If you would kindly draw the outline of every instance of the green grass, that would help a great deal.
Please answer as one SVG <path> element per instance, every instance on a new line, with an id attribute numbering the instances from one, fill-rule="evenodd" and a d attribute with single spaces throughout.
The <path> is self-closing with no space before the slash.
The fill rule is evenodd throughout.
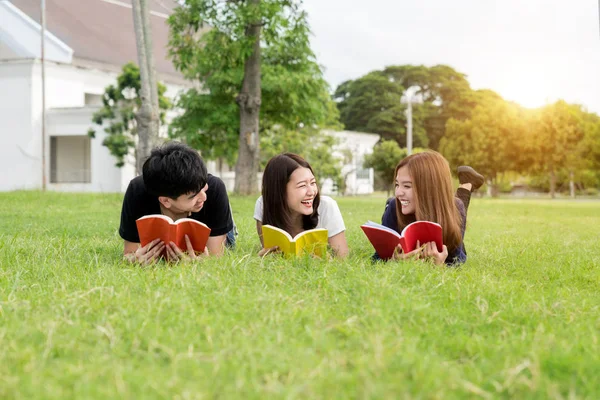
<path id="1" fill-rule="evenodd" d="M 0 398 L 179 398 L 499 398 L 600 398 L 600 255 L 600 202 L 483 200 L 474 199 L 470 209 L 466 241 L 469 260 L 462 268 L 448 269 L 421 263 L 370 263 L 372 249 L 358 226 L 368 219 L 380 220 L 385 198 L 339 198 L 352 254 L 348 261 L 303 259 L 288 261 L 278 257 L 259 258 L 252 211 L 254 198 L 232 198 L 235 219 L 241 231 L 236 251 L 220 259 L 211 259 L 195 264 L 141 268 L 121 262 L 122 242 L 117 233 L 122 195 L 96 195 L 18 192 L 0 195 Z"/>

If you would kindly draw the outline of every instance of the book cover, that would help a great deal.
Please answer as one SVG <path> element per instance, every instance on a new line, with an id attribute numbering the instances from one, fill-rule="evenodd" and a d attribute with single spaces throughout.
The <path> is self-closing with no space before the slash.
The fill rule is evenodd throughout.
<path id="1" fill-rule="evenodd" d="M 398 244 L 400 244 L 404 253 L 410 252 L 416 249 L 417 241 L 422 245 L 429 242 L 435 242 L 439 252 L 443 251 L 443 231 L 441 225 L 428 221 L 417 221 L 407 225 L 400 234 L 392 229 L 371 221 L 369 221 L 361 226 L 361 228 L 375 249 L 380 258 L 385 259 L 391 258 Z"/>
<path id="2" fill-rule="evenodd" d="M 306 253 L 313 254 L 323 258 L 326 254 L 328 241 L 328 230 L 320 228 L 303 231 L 292 238 L 290 234 L 284 230 L 270 225 L 263 225 L 262 229 L 264 249 L 276 246 L 287 256 L 297 256 Z"/>
<path id="3" fill-rule="evenodd" d="M 168 216 L 157 214 L 140 217 L 136 222 L 141 245 L 143 247 L 155 239 L 160 238 L 166 245 L 172 241 L 183 251 L 186 251 L 187 247 L 185 240 L 185 235 L 189 236 L 194 251 L 199 252 L 203 252 L 210 234 L 211 229 L 204 224 L 196 220 L 188 218 L 184 218 L 174 221 Z"/>

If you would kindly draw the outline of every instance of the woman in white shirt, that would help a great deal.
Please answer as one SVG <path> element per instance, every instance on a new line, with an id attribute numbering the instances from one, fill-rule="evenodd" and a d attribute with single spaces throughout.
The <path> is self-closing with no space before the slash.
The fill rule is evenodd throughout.
<path id="1" fill-rule="evenodd" d="M 284 153 L 270 159 L 264 170 L 262 184 L 262 196 L 258 198 L 256 202 L 254 216 L 257 226 L 257 232 L 262 243 L 262 225 L 267 224 L 283 229 L 293 237 L 306 230 L 316 228 L 323 228 L 328 230 L 328 243 L 337 257 L 346 257 L 349 251 L 345 235 L 345 227 L 341 213 L 335 200 L 327 196 L 320 196 L 313 172 L 308 162 L 298 155 L 291 153 Z M 264 248 L 258 253 L 262 256 L 275 250 L 275 248 Z"/>

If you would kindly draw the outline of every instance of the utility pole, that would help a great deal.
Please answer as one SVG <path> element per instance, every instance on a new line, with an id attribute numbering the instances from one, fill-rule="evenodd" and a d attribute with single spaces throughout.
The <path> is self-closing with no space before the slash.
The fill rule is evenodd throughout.
<path id="1" fill-rule="evenodd" d="M 46 15 L 46 9 L 45 0 L 41 0 L 41 64 L 42 106 L 41 129 L 42 139 L 41 144 L 42 176 L 42 191 L 46 191 L 46 179 L 47 175 L 46 166 L 46 106 L 45 102 L 46 98 L 45 93 L 45 42 L 46 20 L 45 13 Z"/>
<path id="2" fill-rule="evenodd" d="M 407 103 L 407 108 L 405 114 L 407 119 L 406 126 L 406 133 L 407 137 L 406 139 L 407 155 L 411 155 L 413 148 L 413 129 L 412 106 L 413 100 L 415 93 L 420 89 L 415 86 L 411 86 L 406 90 L 404 94 L 401 98 L 401 103 Z"/>
<path id="3" fill-rule="evenodd" d="M 411 155 L 412 153 L 413 141 L 413 134 L 412 129 L 413 131 L 412 116 L 412 95 L 408 93 L 407 99 L 408 101 L 406 113 L 407 119 L 407 155 Z"/>

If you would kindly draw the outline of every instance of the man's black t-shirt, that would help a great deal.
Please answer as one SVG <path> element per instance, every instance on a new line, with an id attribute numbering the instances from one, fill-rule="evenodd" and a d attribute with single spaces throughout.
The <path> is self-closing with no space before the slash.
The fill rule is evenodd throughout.
<path id="1" fill-rule="evenodd" d="M 138 176 L 131 181 L 124 196 L 119 233 L 124 240 L 135 243 L 140 242 L 136 224 L 136 220 L 141 217 L 152 214 L 161 214 L 160 205 L 157 197 L 150 194 L 146 189 L 142 176 Z M 217 236 L 224 235 L 233 229 L 233 222 L 228 197 L 225 186 L 221 179 L 208 173 L 208 188 L 206 193 L 207 198 L 202 209 L 198 212 L 192 213 L 189 217 L 205 224 L 211 229 L 210 236 Z"/>

